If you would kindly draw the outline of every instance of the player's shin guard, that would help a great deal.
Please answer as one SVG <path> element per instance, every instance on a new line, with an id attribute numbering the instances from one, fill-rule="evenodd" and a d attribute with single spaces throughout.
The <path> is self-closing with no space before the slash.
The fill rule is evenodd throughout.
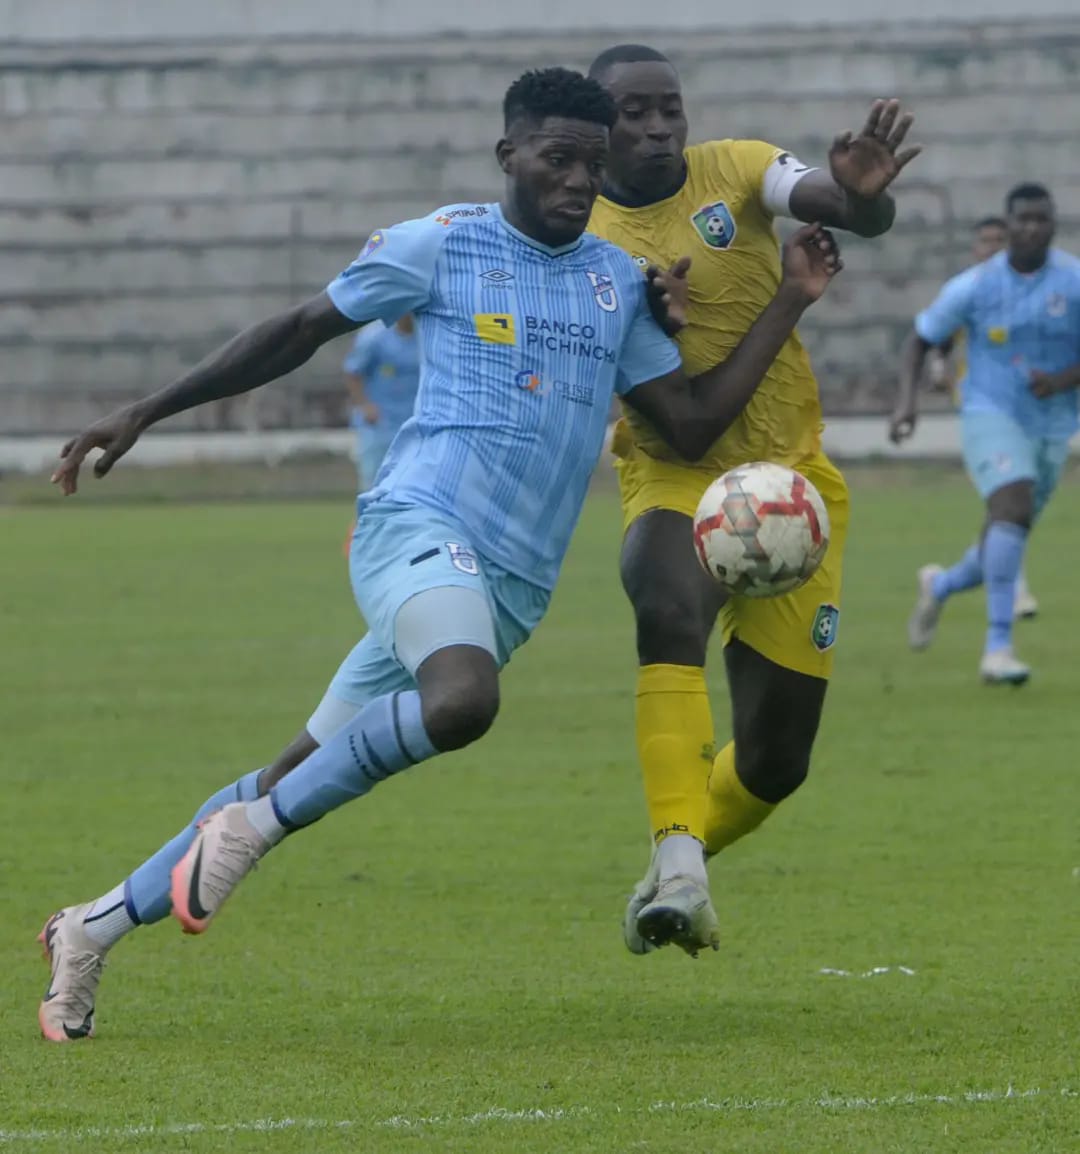
<path id="1" fill-rule="evenodd" d="M 1006 522 L 995 521 L 990 524 L 985 537 L 983 549 L 983 564 L 987 594 L 988 627 L 985 652 L 990 653 L 1011 647 L 1016 582 L 1021 572 L 1028 534 L 1026 527 Z"/>
<path id="2" fill-rule="evenodd" d="M 307 826 L 347 801 L 365 794 L 387 777 L 438 754 L 423 725 L 420 695 L 416 690 L 384 695 L 372 701 L 339 731 L 286 776 L 269 794 L 275 819 L 285 831 Z M 270 831 L 259 829 L 265 835 Z"/>
<path id="3" fill-rule="evenodd" d="M 638 676 L 636 700 L 636 733 L 651 827 L 658 842 L 670 834 L 686 834 L 703 841 L 705 829 L 705 795 L 714 739 L 712 719 L 703 668 L 657 664 L 640 667 Z"/>
<path id="4" fill-rule="evenodd" d="M 760 799 L 748 791 L 739 778 L 735 766 L 735 746 L 730 742 L 717 754 L 708 783 L 707 807 L 705 830 L 705 851 L 707 855 L 715 854 L 754 830 L 773 812 L 776 806 Z"/>

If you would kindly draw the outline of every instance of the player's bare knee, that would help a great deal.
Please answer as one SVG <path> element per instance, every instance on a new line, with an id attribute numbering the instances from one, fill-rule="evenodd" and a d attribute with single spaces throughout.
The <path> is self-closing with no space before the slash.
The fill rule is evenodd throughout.
<path id="1" fill-rule="evenodd" d="M 483 650 L 475 649 L 464 653 L 433 654 L 418 672 L 424 726 L 431 741 L 439 750 L 444 752 L 464 747 L 479 739 L 490 729 L 498 713 L 500 701 L 497 669 L 494 658 Z M 467 647 L 454 647 L 461 651 Z"/>
<path id="2" fill-rule="evenodd" d="M 1029 530 L 1034 519 L 1034 486 L 1032 482 L 1022 481 L 1004 486 L 991 494 L 987 502 L 990 521 L 1014 524 Z"/>
<path id="3" fill-rule="evenodd" d="M 658 590 L 638 596 L 634 602 L 637 631 L 637 643 L 639 658 L 642 664 L 659 664 L 704 665 L 710 627 L 702 621 L 698 606 L 680 598 L 670 590 Z"/>
<path id="4" fill-rule="evenodd" d="M 781 739 L 779 740 L 750 743 L 742 748 L 737 747 L 736 759 L 739 776 L 746 788 L 763 801 L 776 804 L 794 793 L 808 778 L 810 763 L 810 750 L 801 744 Z"/>

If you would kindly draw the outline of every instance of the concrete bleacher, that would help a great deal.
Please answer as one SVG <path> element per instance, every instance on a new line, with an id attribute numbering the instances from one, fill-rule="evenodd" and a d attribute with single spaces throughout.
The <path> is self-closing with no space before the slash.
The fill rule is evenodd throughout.
<path id="1" fill-rule="evenodd" d="M 501 181 L 492 156 L 502 90 L 525 67 L 554 63 L 581 65 L 623 32 L 368 41 L 357 37 L 70 42 L 57 39 L 0 44 L 0 433 L 71 429 L 115 402 L 166 382 L 240 327 L 319 289 L 354 255 L 371 229 L 454 200 L 497 197 Z M 894 375 L 896 351 L 912 314 L 964 260 L 970 220 L 998 208 L 1006 187 L 1021 179 L 1043 179 L 1057 192 L 1063 216 L 1061 243 L 1080 252 L 1080 155 L 1072 145 L 1080 118 L 1080 21 L 1079 17 L 1012 24 L 878 28 L 745 30 L 641 35 L 671 53 L 683 73 L 696 139 L 731 135 L 764 137 L 820 162 L 835 131 L 857 126 L 871 98 L 896 94 L 912 104 L 926 151 L 900 189 L 901 218 L 887 239 L 846 244 L 846 273 L 804 327 L 830 408 L 872 407 Z M 336 416 L 341 348 L 333 346 L 287 384 L 272 385 L 258 405 L 263 424 L 319 424 Z"/>

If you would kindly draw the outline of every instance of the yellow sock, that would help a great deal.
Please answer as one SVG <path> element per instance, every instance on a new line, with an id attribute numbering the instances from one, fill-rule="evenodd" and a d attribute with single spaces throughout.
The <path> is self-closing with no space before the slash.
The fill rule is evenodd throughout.
<path id="1" fill-rule="evenodd" d="M 706 788 L 714 746 L 712 719 L 703 668 L 657 664 L 640 667 L 638 676 L 636 700 L 636 733 L 651 827 L 658 842 L 670 833 L 688 834 L 703 841 L 705 830 Z"/>
<path id="2" fill-rule="evenodd" d="M 709 778 L 705 827 L 705 846 L 707 854 L 714 854 L 756 829 L 773 811 L 777 806 L 761 800 L 747 790 L 736 774 L 734 742 L 729 742 L 717 755 Z"/>

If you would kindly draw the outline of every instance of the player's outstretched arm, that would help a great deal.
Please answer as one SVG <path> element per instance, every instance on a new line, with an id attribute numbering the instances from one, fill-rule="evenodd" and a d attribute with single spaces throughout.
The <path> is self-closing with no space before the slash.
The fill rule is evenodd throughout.
<path id="1" fill-rule="evenodd" d="M 898 100 L 877 100 L 872 106 L 866 122 L 858 135 L 845 132 L 836 137 L 829 154 L 829 172 L 817 169 L 810 171 L 793 188 L 790 199 L 791 214 L 801 221 L 817 221 L 867 238 L 889 231 L 895 218 L 895 202 L 886 190 L 899 174 L 922 150 L 919 146 L 902 147 L 914 119 L 910 113 L 904 112 Z"/>
<path id="2" fill-rule="evenodd" d="M 889 421 L 889 440 L 898 445 L 912 436 L 917 421 L 918 401 L 918 383 L 922 378 L 927 357 L 933 347 L 913 329 L 906 339 L 902 348 L 896 405 Z"/>
<path id="3" fill-rule="evenodd" d="M 76 492 L 81 464 L 92 448 L 105 450 L 94 466 L 95 475 L 102 478 L 131 447 L 145 430 L 162 419 L 205 403 L 250 391 L 283 376 L 305 363 L 323 343 L 358 327 L 358 323 L 344 316 L 324 292 L 304 303 L 248 328 L 170 385 L 103 418 L 66 443 L 52 478 L 67 495 Z"/>
<path id="4" fill-rule="evenodd" d="M 674 449 L 688 460 L 700 459 L 743 410 L 806 309 L 823 294 L 833 276 L 843 267 L 834 238 L 818 224 L 801 227 L 784 246 L 782 279 L 777 293 L 732 353 L 723 363 L 690 380 L 682 370 L 638 386 L 626 395 L 626 400 L 646 416 Z M 666 275 L 653 269 L 655 279 Z"/>

